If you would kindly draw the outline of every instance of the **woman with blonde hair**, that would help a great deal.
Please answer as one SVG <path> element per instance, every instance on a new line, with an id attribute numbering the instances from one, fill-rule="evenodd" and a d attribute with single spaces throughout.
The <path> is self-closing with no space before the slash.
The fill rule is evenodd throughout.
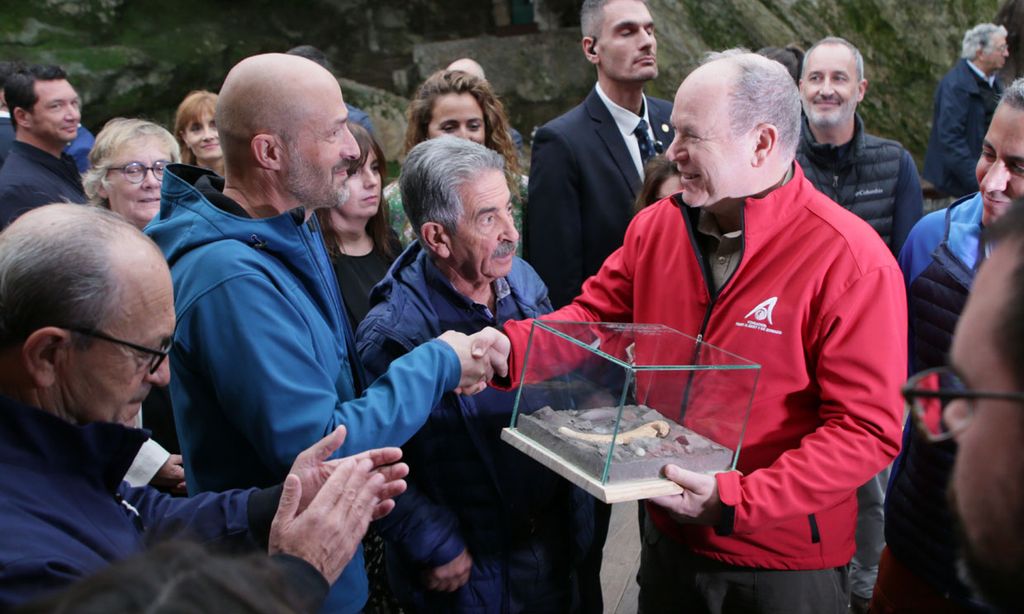
<path id="1" fill-rule="evenodd" d="M 107 122 L 96 136 L 94 145 L 88 156 L 91 168 L 82 175 L 83 187 L 91 205 L 110 209 L 141 230 L 159 213 L 162 180 L 166 166 L 180 161 L 179 147 L 173 135 L 160 125 L 140 119 L 114 118 Z M 167 387 L 154 386 L 142 404 L 142 410 L 130 427 L 143 426 L 151 431 L 153 443 L 147 442 L 146 462 L 135 466 L 140 469 L 145 466 L 155 473 L 149 484 L 177 495 L 186 495 L 184 470 Z"/>
<path id="2" fill-rule="evenodd" d="M 443 135 L 452 135 L 479 143 L 499 153 L 505 159 L 505 173 L 513 203 L 513 216 L 517 229 L 521 229 L 522 210 L 526 206 L 527 178 L 520 173 L 517 151 L 510 133 L 510 125 L 503 105 L 486 81 L 468 73 L 456 70 L 442 70 L 434 73 L 421 84 L 412 98 L 408 110 L 408 124 L 405 141 L 406 154 L 418 143 Z M 390 207 L 392 226 L 405 244 L 416 238 L 405 216 L 397 183 L 392 183 L 385 190 L 385 196 Z"/>
<path id="3" fill-rule="evenodd" d="M 184 163 L 210 169 L 220 175 L 224 175 L 224 160 L 215 119 L 215 113 L 217 94 L 204 90 L 191 91 L 183 100 L 175 113 L 174 134 L 178 140 Z"/>
<path id="4" fill-rule="evenodd" d="M 98 134 L 89 155 L 90 168 L 82 177 L 83 185 L 90 204 L 110 209 L 123 217 L 141 230 L 159 212 L 162 179 L 165 166 L 180 161 L 179 147 L 175 139 L 166 129 L 152 122 L 139 119 L 115 118 L 109 121 Z"/>

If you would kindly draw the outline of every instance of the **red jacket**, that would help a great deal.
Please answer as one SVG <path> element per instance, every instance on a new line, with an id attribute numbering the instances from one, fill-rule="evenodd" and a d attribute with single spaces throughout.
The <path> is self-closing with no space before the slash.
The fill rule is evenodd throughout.
<path id="1" fill-rule="evenodd" d="M 709 290 L 695 246 L 696 213 L 667 198 L 639 213 L 628 228 L 623 247 L 611 255 L 573 303 L 543 318 L 555 320 L 661 323 L 763 365 L 738 463 L 738 471 L 717 474 L 719 496 L 735 513 L 730 535 L 718 535 L 713 527 L 676 524 L 658 505 L 647 506 L 658 529 L 700 554 L 734 565 L 779 569 L 823 569 L 847 564 L 855 551 L 856 489 L 887 465 L 900 449 L 903 409 L 899 391 L 906 374 L 906 309 L 902 275 L 888 249 L 871 227 L 814 189 L 796 163 L 790 182 L 759 199 L 747 199 L 744 209 L 743 250 L 740 265 L 715 298 Z M 510 373 L 519 374 L 531 322 L 506 322 L 505 329 L 513 344 Z M 757 307 L 771 305 L 766 331 L 752 314 Z"/>

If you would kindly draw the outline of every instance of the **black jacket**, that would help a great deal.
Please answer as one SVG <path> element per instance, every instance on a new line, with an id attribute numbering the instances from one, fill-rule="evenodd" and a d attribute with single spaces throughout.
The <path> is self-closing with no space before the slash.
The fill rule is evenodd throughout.
<path id="1" fill-rule="evenodd" d="M 596 272 L 610 254 L 622 245 L 626 229 L 633 215 L 633 202 L 642 182 L 617 125 L 595 89 L 583 103 L 538 129 L 534 138 L 529 181 L 529 196 L 524 218 L 524 257 L 535 269 L 549 289 L 551 301 L 556 308 L 568 303 L 579 294 L 583 281 Z M 651 127 L 663 150 L 667 149 L 674 135 L 669 121 L 673 103 L 646 96 Z"/>
<path id="2" fill-rule="evenodd" d="M 31 145 L 16 140 L 0 171 L 0 228 L 6 227 L 17 217 L 29 210 L 49 203 L 64 202 L 83 204 L 87 202 L 80 176 L 73 158 L 64 152 L 59 159 Z"/>

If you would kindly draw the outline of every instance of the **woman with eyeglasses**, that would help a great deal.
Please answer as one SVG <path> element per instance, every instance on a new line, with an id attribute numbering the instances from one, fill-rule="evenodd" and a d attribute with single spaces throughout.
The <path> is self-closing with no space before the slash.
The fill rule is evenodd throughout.
<path id="1" fill-rule="evenodd" d="M 90 204 L 107 208 L 117 213 L 141 230 L 159 212 L 161 184 L 165 165 L 180 161 L 178 144 L 167 130 L 154 123 L 138 119 L 115 118 L 109 121 L 96 137 L 95 144 L 89 155 L 91 168 L 83 176 L 83 185 Z"/>
<path id="2" fill-rule="evenodd" d="M 114 118 L 105 125 L 98 135 L 89 156 L 91 168 L 83 176 L 83 185 L 90 204 L 112 210 L 142 231 L 159 210 L 161 185 L 165 166 L 180 160 L 178 144 L 168 130 L 154 123 L 138 119 Z M 182 463 L 169 394 L 165 387 L 153 387 L 142 405 L 141 421 L 127 426 L 144 426 L 152 432 L 154 438 L 145 445 L 151 448 L 149 452 L 144 448 L 136 463 L 150 455 L 156 459 L 144 467 L 133 465 L 131 476 L 149 475 L 149 484 L 175 494 L 186 495 Z M 112 339 L 95 331 L 77 331 L 125 345 L 129 344 L 118 339 Z M 154 354 L 151 358 L 150 368 L 154 370 L 167 355 Z M 153 349 L 134 348 L 139 350 L 153 354 Z"/>

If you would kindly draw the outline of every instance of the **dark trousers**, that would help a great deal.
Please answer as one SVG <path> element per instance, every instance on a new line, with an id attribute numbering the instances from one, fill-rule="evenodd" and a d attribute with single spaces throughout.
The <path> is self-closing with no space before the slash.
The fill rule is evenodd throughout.
<path id="1" fill-rule="evenodd" d="M 611 513 L 611 505 L 595 500 L 594 519 L 594 537 L 591 549 L 585 556 L 578 569 L 578 573 L 580 604 L 579 612 L 583 614 L 603 614 L 603 598 L 600 574 L 603 557 L 603 550 L 609 529 Z"/>
<path id="2" fill-rule="evenodd" d="M 790 571 L 737 567 L 696 555 L 669 537 L 662 534 L 648 518 L 645 528 L 641 554 L 639 610 L 640 614 L 655 614 L 679 612 L 717 614 L 737 613 L 788 614 L 847 614 L 850 591 L 847 566 L 809 571 Z"/>

